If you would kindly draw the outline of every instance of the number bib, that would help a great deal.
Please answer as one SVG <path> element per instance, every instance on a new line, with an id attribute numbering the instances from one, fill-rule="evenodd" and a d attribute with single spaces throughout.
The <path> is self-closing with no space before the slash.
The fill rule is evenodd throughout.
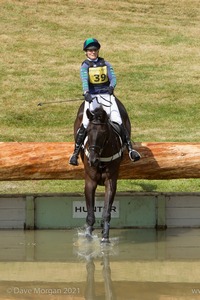
<path id="1" fill-rule="evenodd" d="M 108 82 L 107 67 L 108 66 L 100 66 L 98 67 L 93 67 L 89 68 L 89 79 L 90 83 L 95 84 L 99 84 L 103 83 Z"/>

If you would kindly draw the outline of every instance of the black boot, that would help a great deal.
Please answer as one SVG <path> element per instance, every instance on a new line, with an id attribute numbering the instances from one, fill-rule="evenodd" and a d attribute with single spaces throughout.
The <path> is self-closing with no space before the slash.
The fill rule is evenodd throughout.
<path id="1" fill-rule="evenodd" d="M 77 135 L 75 141 L 75 147 L 74 152 L 71 157 L 69 161 L 69 164 L 76 166 L 78 166 L 78 157 L 80 150 L 85 138 L 86 134 L 86 129 L 83 125 L 83 123 L 77 133 Z"/>
<path id="2" fill-rule="evenodd" d="M 137 151 L 133 149 L 128 132 L 123 123 L 122 122 L 121 127 L 122 137 L 129 153 L 130 160 L 135 162 L 136 161 L 140 160 L 141 156 L 140 155 Z"/>

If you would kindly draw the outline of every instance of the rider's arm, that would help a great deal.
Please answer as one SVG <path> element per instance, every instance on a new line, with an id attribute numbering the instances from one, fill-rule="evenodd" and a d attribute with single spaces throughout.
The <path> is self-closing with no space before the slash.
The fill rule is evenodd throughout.
<path id="1" fill-rule="evenodd" d="M 80 75 L 82 83 L 83 92 L 84 94 L 89 91 L 89 81 L 88 66 L 87 64 L 83 63 L 80 70 Z"/>
<path id="2" fill-rule="evenodd" d="M 117 83 L 116 76 L 114 70 L 112 66 L 109 62 L 106 61 L 105 63 L 107 66 L 108 73 L 108 77 L 110 82 L 110 87 L 111 85 L 114 89 L 115 88 Z"/>

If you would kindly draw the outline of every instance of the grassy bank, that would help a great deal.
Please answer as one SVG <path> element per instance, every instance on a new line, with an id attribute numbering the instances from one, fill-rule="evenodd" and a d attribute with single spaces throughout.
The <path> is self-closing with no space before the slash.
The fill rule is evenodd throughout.
<path id="1" fill-rule="evenodd" d="M 113 64 L 118 80 L 116 94 L 123 102 L 128 110 L 132 125 L 132 140 L 137 141 L 163 141 L 200 142 L 200 127 L 199 122 L 200 108 L 199 97 L 200 91 L 199 78 L 200 68 L 198 63 L 199 59 L 200 8 L 197 0 L 164 1 L 160 0 L 122 1 L 107 1 L 61 0 L 49 1 L 41 0 L 19 1 L 3 0 L 0 4 L 1 53 L 0 58 L 0 73 L 1 81 L 0 100 L 1 104 L 0 117 L 0 133 L 1 141 L 73 141 L 73 122 L 79 105 L 78 101 L 67 103 L 51 105 L 37 106 L 38 102 L 80 98 L 82 93 L 79 75 L 79 67 L 84 58 L 82 47 L 83 41 L 88 37 L 97 37 L 102 45 L 101 55 Z M 192 180 L 160 181 L 119 181 L 119 190 L 200 191 L 200 180 Z M 0 192 L 55 191 L 82 191 L 83 182 L 45 181 L 43 182 L 19 182 L 8 183 L 0 182 Z"/>

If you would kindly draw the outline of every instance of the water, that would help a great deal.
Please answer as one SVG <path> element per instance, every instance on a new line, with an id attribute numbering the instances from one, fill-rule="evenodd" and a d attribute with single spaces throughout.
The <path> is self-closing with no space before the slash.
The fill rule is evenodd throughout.
<path id="1" fill-rule="evenodd" d="M 117 299 L 124 300 L 158 300 L 186 300 L 200 299 L 200 229 L 169 229 L 165 231 L 156 231 L 152 229 L 135 229 L 111 230 L 110 234 L 111 238 L 109 246 L 100 244 L 101 236 L 100 231 L 94 231 L 94 238 L 90 243 L 84 238 L 84 231 L 80 230 L 70 230 L 6 231 L 0 231 L 0 299 L 6 300 L 15 299 L 59 300 L 63 299 L 72 300 L 105 300 Z"/>

